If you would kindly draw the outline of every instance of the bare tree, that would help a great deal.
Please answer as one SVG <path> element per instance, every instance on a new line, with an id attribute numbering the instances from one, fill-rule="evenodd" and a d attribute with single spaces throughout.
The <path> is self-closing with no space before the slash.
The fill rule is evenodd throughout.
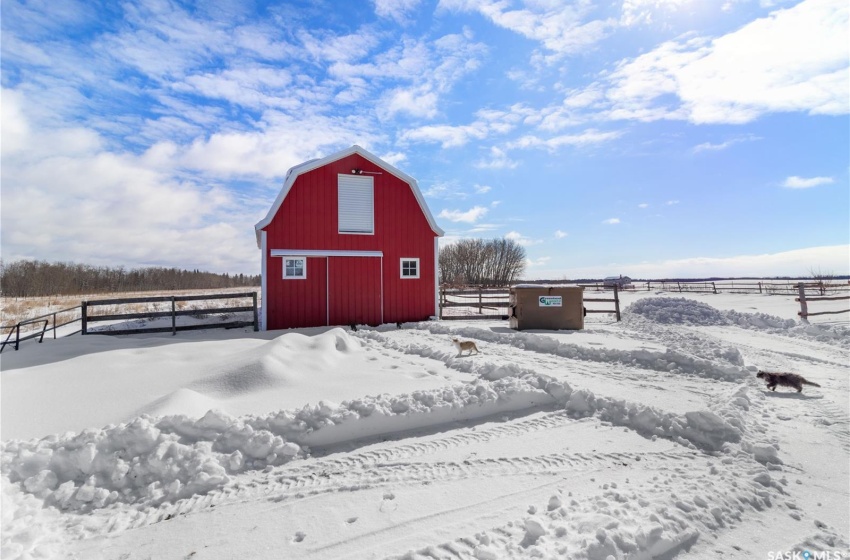
<path id="1" fill-rule="evenodd" d="M 518 280 L 524 272 L 526 264 L 526 250 L 514 240 L 496 238 L 489 241 L 478 239 L 465 239 L 441 249 L 439 256 L 440 283 L 451 285 L 473 285 L 506 286 Z"/>
<path id="2" fill-rule="evenodd" d="M 811 267 L 809 271 L 811 277 L 817 281 L 819 289 L 821 295 L 825 295 L 833 282 L 836 278 L 836 275 L 833 271 L 825 272 L 818 268 Z"/>

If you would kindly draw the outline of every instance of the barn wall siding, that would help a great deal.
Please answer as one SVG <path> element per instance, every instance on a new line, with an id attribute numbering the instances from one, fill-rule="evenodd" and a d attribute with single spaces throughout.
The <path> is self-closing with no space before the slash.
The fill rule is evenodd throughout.
<path id="1" fill-rule="evenodd" d="M 424 320 L 435 313 L 434 291 L 435 279 L 434 242 L 435 234 L 408 184 L 357 153 L 299 175 L 267 228 L 266 257 L 268 261 L 268 294 L 269 300 L 268 329 L 326 325 L 329 313 L 331 325 L 356 323 L 371 324 Z M 350 174 L 352 169 L 360 169 L 374 178 L 374 234 L 338 234 L 338 174 Z M 367 251 L 381 251 L 384 258 L 333 257 L 308 259 L 308 272 L 306 281 L 281 280 L 281 257 L 269 257 L 272 249 Z M 419 279 L 401 279 L 400 274 L 400 258 L 420 258 L 420 275 Z M 301 307 L 292 304 L 303 297 L 307 299 Z M 317 278 L 319 270 L 327 277 L 322 283 Z M 383 310 L 381 306 L 381 282 L 383 286 Z"/>

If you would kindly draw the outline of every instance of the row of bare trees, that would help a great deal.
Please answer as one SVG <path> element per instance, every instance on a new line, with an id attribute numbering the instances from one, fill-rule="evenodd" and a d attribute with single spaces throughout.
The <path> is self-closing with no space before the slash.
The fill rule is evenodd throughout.
<path id="1" fill-rule="evenodd" d="M 441 248 L 439 258 L 440 284 L 454 286 L 469 285 L 492 286 L 499 287 L 509 285 L 520 279 L 525 270 L 527 258 L 525 249 L 514 240 L 497 238 L 492 240 L 472 239 L 464 239 L 454 244 Z"/>
<path id="2" fill-rule="evenodd" d="M 98 267 L 82 264 L 23 260 L 10 263 L 0 262 L 0 292 L 5 297 L 26 297 L 148 291 L 164 291 L 252 287 L 261 285 L 259 275 L 229 274 L 220 274 L 195 270 L 190 271 L 173 268 L 150 267 L 127 270 L 123 267 Z"/>

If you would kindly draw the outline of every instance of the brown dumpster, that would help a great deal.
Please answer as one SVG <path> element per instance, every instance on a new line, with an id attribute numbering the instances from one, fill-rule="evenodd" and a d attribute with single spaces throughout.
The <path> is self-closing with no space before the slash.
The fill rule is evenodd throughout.
<path id="1" fill-rule="evenodd" d="M 509 320 L 509 327 L 517 330 L 538 329 L 557 330 L 561 329 L 576 330 L 583 329 L 584 318 L 583 295 L 583 288 L 576 286 L 544 286 L 528 284 L 515 286 L 510 289 Z"/>

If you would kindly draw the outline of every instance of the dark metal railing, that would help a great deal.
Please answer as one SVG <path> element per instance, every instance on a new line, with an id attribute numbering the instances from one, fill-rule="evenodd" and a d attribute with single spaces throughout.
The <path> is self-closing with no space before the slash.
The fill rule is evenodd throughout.
<path id="1" fill-rule="evenodd" d="M 53 338 L 56 339 L 56 330 L 61 327 L 80 321 L 82 317 L 77 317 L 69 321 L 57 325 L 57 315 L 74 311 L 81 308 L 81 305 L 69 308 L 56 311 L 19 322 L 14 325 L 3 327 L 1 328 L 11 329 L 6 338 L 0 345 L 0 353 L 7 345 L 12 343 L 11 339 L 13 334 L 15 335 L 14 342 L 14 349 L 18 350 L 21 342 L 37 338 L 39 343 L 43 342 L 44 335 L 49 331 L 53 331 Z M 26 332 L 21 337 L 21 327 L 43 323 L 40 329 L 37 329 L 32 332 Z M 77 330 L 62 336 L 70 336 L 81 332 L 81 330 Z M 52 326 L 48 327 L 51 322 L 47 319 L 52 317 Z"/>

